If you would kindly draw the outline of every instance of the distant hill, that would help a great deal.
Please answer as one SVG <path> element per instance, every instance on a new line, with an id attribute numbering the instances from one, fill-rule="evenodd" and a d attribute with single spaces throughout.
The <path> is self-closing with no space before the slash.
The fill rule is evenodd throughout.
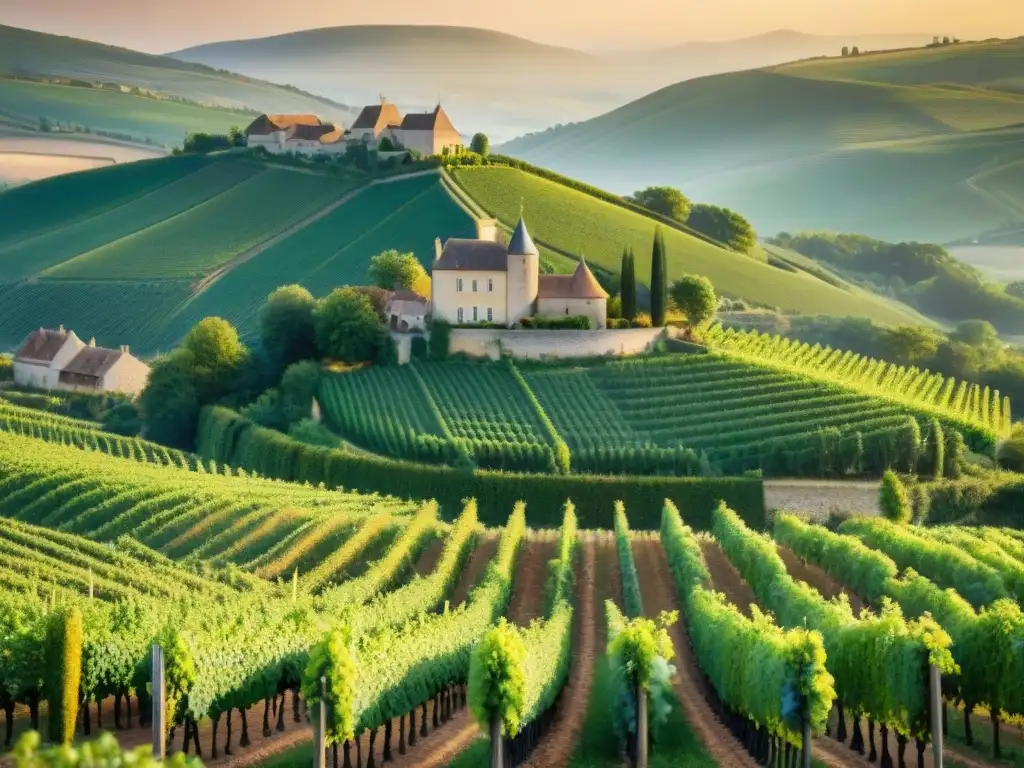
<path id="1" fill-rule="evenodd" d="M 61 77 L 134 86 L 161 94 L 177 96 L 206 105 L 213 105 L 234 110 L 243 109 L 278 112 L 313 112 L 332 119 L 351 120 L 354 112 L 346 105 L 280 85 L 162 56 L 156 56 L 93 42 L 0 25 L 0 74 Z"/>
<path id="2" fill-rule="evenodd" d="M 844 43 L 870 47 L 895 47 L 925 43 L 926 36 L 869 36 L 847 40 L 785 32 L 720 43 L 690 43 L 670 48 L 626 53 L 586 52 L 544 45 L 496 31 L 464 27 L 391 25 L 383 26 L 351 26 L 316 29 L 264 38 L 207 44 L 169 54 L 183 60 L 224 68 L 276 81 L 287 81 L 346 102 L 374 103 L 380 92 L 411 110 L 432 106 L 440 98 L 462 131 L 484 130 L 499 141 L 556 124 L 592 117 L 650 91 L 687 78 L 795 60 L 809 56 L 838 52 Z"/>
<path id="3" fill-rule="evenodd" d="M 862 232 L 883 238 L 946 242 L 1024 225 L 1024 38 L 811 61 L 691 80 L 665 88 L 589 121 L 522 137 L 501 147 L 504 152 L 624 194 L 653 183 L 678 186 L 695 199 L 727 205 L 748 215 L 762 233 L 809 228 Z"/>

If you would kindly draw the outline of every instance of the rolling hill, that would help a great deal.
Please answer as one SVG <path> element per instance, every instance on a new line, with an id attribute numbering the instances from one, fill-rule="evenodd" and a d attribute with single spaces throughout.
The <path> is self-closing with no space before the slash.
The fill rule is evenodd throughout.
<path id="1" fill-rule="evenodd" d="M 1024 40 L 1019 39 L 810 61 L 680 82 L 591 120 L 522 137 L 502 146 L 504 152 L 624 194 L 656 182 L 681 187 L 694 199 L 727 205 L 746 214 L 763 233 L 812 227 L 861 232 L 883 238 L 947 242 L 1024 225 L 1024 189 L 1015 170 L 1024 158 Z"/>
<path id="2" fill-rule="evenodd" d="M 839 52 L 843 43 L 873 48 L 923 44 L 926 36 L 860 36 L 847 40 L 782 31 L 734 41 L 685 44 L 668 48 L 624 53 L 588 52 L 539 44 L 525 39 L 487 29 L 443 26 L 350 26 L 315 29 L 263 38 L 212 43 L 172 53 L 175 58 L 228 69 L 279 82 L 283 80 L 344 101 L 373 103 L 381 92 L 409 110 L 430 107 L 440 98 L 458 125 L 468 131 L 484 130 L 497 142 L 559 123 L 590 118 L 650 91 L 683 79 Z"/>
<path id="3" fill-rule="evenodd" d="M 429 267 L 435 238 L 474 236 L 474 217 L 484 211 L 512 227 L 522 204 L 546 263 L 557 271 L 570 271 L 582 251 L 596 270 L 617 273 L 622 247 L 632 244 L 638 256 L 638 281 L 646 285 L 655 220 L 522 170 L 496 167 L 457 170 L 451 178 L 433 169 L 376 178 L 353 172 L 343 176 L 265 163 L 245 153 L 224 156 L 175 156 L 57 177 L 0 193 L 0 220 L 12 223 L 0 232 L 0 347 L 14 348 L 33 328 L 63 324 L 106 343 L 128 343 L 144 356 L 171 348 L 198 319 L 212 315 L 226 317 L 249 339 L 257 332 L 258 313 L 267 295 L 280 285 L 299 282 L 320 296 L 340 285 L 366 283 L 370 257 L 389 248 L 413 252 Z M 904 306 L 834 280 L 823 280 L 802 267 L 782 269 L 724 249 L 678 229 L 666 229 L 670 279 L 689 271 L 708 275 L 723 294 L 800 313 L 867 316 L 882 324 L 919 323 L 920 317 Z"/>

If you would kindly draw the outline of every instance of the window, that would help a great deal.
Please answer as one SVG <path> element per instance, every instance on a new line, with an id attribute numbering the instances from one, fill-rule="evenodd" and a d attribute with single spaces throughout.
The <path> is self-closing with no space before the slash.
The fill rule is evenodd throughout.
<path id="1" fill-rule="evenodd" d="M 478 307 L 474 306 L 473 309 L 473 321 L 476 322 L 478 321 Z"/>
<path id="2" fill-rule="evenodd" d="M 487 282 L 487 288 L 488 292 L 493 292 L 493 279 L 489 278 Z"/>
<path id="3" fill-rule="evenodd" d="M 462 292 L 463 290 L 463 282 L 462 278 L 457 278 L 456 283 L 456 291 L 458 292 Z"/>
<path id="4" fill-rule="evenodd" d="M 487 310 L 487 321 L 489 322 L 493 322 L 493 313 L 492 308 L 488 307 Z"/>
<path id="5" fill-rule="evenodd" d="M 461 324 L 464 322 L 464 313 L 463 308 L 459 307 L 457 310 L 457 322 Z"/>
<path id="6" fill-rule="evenodd" d="M 478 289 L 477 284 L 477 280 L 473 280 L 472 283 L 472 291 L 476 293 Z"/>

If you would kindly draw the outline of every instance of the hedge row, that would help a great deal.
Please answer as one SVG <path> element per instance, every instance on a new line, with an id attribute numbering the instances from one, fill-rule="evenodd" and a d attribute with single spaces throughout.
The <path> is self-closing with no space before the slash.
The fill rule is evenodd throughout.
<path id="1" fill-rule="evenodd" d="M 710 530 L 713 510 L 723 500 L 754 529 L 766 528 L 763 486 L 758 478 L 611 477 L 507 473 L 463 470 L 407 463 L 298 443 L 282 433 L 259 427 L 233 411 L 219 407 L 209 407 L 203 410 L 197 438 L 197 451 L 205 458 L 238 466 L 262 476 L 369 493 L 378 493 L 413 499 L 437 499 L 446 518 L 453 519 L 460 512 L 464 499 L 476 498 L 481 522 L 487 525 L 503 525 L 516 501 L 525 501 L 531 526 L 557 528 L 561 523 L 566 499 L 574 501 L 581 528 L 611 528 L 614 501 L 622 501 L 631 511 L 630 520 L 635 529 L 658 530 L 661 511 L 666 499 L 687 510 L 687 520 L 695 529 Z"/>

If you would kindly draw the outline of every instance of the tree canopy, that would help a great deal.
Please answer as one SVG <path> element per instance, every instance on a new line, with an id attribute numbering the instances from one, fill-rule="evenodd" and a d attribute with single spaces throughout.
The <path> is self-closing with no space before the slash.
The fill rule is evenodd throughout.
<path id="1" fill-rule="evenodd" d="M 631 247 L 625 247 L 622 256 L 620 281 L 621 303 L 621 317 L 631 321 L 636 317 L 638 311 L 637 304 L 637 295 L 635 271 L 635 258 Z"/>
<path id="2" fill-rule="evenodd" d="M 937 334 L 927 328 L 918 326 L 901 326 L 888 329 L 884 332 L 883 344 L 889 351 L 887 357 L 895 362 L 906 365 L 914 365 L 921 361 L 932 357 L 937 352 L 941 339 Z"/>
<path id="3" fill-rule="evenodd" d="M 696 204 L 692 206 L 687 224 L 693 229 L 726 245 L 732 250 L 742 253 L 747 253 L 756 245 L 757 237 L 752 225 L 739 213 L 723 207 L 705 204 Z"/>
<path id="4" fill-rule="evenodd" d="M 470 146 L 471 151 L 485 158 L 489 153 L 490 149 L 489 138 L 483 132 L 477 132 L 472 138 Z"/>
<path id="5" fill-rule="evenodd" d="M 145 426 L 145 435 L 147 439 L 185 450 L 192 450 L 195 431 L 201 406 L 194 379 L 195 357 L 191 350 L 177 349 L 153 364 L 147 385 L 140 397 L 140 408 Z"/>
<path id="6" fill-rule="evenodd" d="M 980 364 L 984 367 L 989 367 L 999 362 L 1004 357 L 1004 346 L 995 327 L 989 322 L 982 320 L 967 320 L 958 324 L 954 332 L 949 335 L 950 340 L 968 345 L 977 351 Z"/>
<path id="7" fill-rule="evenodd" d="M 218 317 L 209 317 L 203 319 L 192 328 L 183 340 L 182 347 L 192 353 L 194 361 L 193 377 L 200 399 L 205 403 L 214 401 L 229 391 L 237 376 L 239 369 L 248 357 L 248 350 L 239 337 L 237 330 L 227 321 Z"/>
<path id="8" fill-rule="evenodd" d="M 652 265 L 650 289 L 651 320 L 654 327 L 664 327 L 668 305 L 667 261 L 663 230 L 659 225 L 655 231 L 652 253 Z"/>
<path id="9" fill-rule="evenodd" d="M 712 284 L 706 277 L 695 275 L 686 275 L 671 285 L 670 295 L 676 307 L 685 314 L 690 325 L 695 326 L 701 325 L 713 317 L 718 305 L 718 299 Z"/>
<path id="10" fill-rule="evenodd" d="M 426 271 L 417 259 L 413 253 L 402 253 L 394 249 L 390 249 L 372 257 L 369 269 L 370 278 L 375 285 L 386 290 L 399 290 L 403 289 L 414 290 L 427 276 Z"/>
<path id="11" fill-rule="evenodd" d="M 691 213 L 691 203 L 680 190 L 666 186 L 652 186 L 635 192 L 632 199 L 638 204 L 652 211 L 681 222 L 686 222 Z"/>
<path id="12" fill-rule="evenodd" d="M 315 322 L 317 345 L 322 356 L 348 363 L 373 361 L 379 353 L 386 331 L 369 298 L 352 287 L 346 286 L 335 290 L 320 302 L 315 313 Z"/>
<path id="13" fill-rule="evenodd" d="M 301 286 L 292 284 L 280 287 L 270 295 L 261 312 L 261 343 L 276 371 L 281 372 L 291 363 L 314 358 L 317 352 L 314 319 L 316 300 L 308 290 Z"/>

